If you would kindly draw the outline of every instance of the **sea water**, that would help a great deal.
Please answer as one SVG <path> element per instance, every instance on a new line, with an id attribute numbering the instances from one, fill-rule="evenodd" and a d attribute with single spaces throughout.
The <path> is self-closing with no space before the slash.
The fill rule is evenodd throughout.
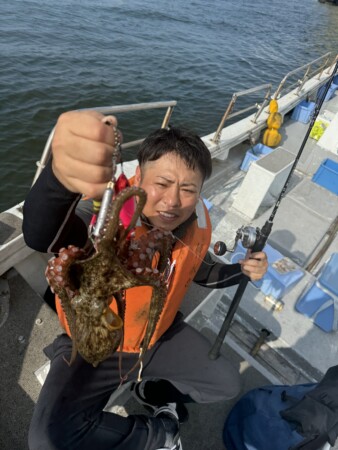
<path id="1" fill-rule="evenodd" d="M 178 100 L 171 122 L 175 125 L 191 128 L 201 135 L 215 131 L 233 92 L 271 82 L 275 88 L 286 73 L 330 51 L 338 53 L 338 8 L 312 0 L 170 0 L 101 0 L 76 2 L 69 0 L 12 0 L 0 3 L 0 212 L 23 200 L 29 189 L 36 169 L 35 162 L 39 159 L 47 138 L 60 113 L 68 110 L 91 107 L 171 100 Z M 163 111 L 119 115 L 120 126 L 127 140 L 140 138 L 161 125 Z M 134 150 L 124 155 L 127 160 L 136 157 Z"/>

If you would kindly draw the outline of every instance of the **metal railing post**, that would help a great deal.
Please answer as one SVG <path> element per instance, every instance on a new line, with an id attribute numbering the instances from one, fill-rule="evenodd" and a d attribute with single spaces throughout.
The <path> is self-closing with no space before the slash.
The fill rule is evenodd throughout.
<path id="1" fill-rule="evenodd" d="M 223 116 L 219 125 L 213 138 L 212 137 L 212 142 L 216 144 L 219 142 L 221 133 L 224 126 L 224 124 L 233 108 L 236 102 L 237 98 L 236 94 L 233 94 L 232 98 Z"/>
<path id="2" fill-rule="evenodd" d="M 173 106 L 169 106 L 167 109 L 167 110 L 162 123 L 161 128 L 166 128 L 168 126 L 171 116 L 173 112 L 174 107 Z"/>
<path id="3" fill-rule="evenodd" d="M 216 144 L 218 144 L 220 140 L 221 134 L 225 124 L 226 120 L 232 118 L 256 108 L 258 108 L 258 111 L 255 116 L 253 120 L 257 120 L 267 103 L 267 98 L 270 97 L 271 88 L 271 84 L 265 84 L 256 87 L 234 93 L 225 112 L 211 141 Z M 231 114 L 238 97 L 245 96 L 261 90 L 266 90 L 266 91 L 262 105 L 259 108 L 257 104 L 241 109 L 235 113 Z"/>

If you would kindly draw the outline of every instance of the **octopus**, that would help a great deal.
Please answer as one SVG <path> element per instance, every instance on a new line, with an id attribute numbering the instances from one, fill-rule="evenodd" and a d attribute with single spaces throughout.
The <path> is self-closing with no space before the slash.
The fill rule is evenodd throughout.
<path id="1" fill-rule="evenodd" d="M 147 324 L 141 347 L 138 363 L 142 364 L 143 357 L 148 348 L 165 303 L 167 291 L 166 272 L 173 242 L 172 233 L 153 228 L 136 240 L 133 230 L 146 202 L 146 193 L 142 188 L 132 186 L 126 188 L 117 194 L 109 207 L 104 226 L 96 238 L 90 252 L 72 245 L 60 250 L 58 256 L 49 260 L 46 271 L 46 278 L 51 288 L 58 296 L 67 319 L 72 339 L 72 353 L 69 365 L 73 362 L 78 352 L 89 363 L 95 367 L 118 349 L 123 347 L 124 318 L 126 305 L 125 290 L 133 287 L 146 285 L 152 287 L 152 293 Z M 124 226 L 119 217 L 124 204 L 133 197 L 138 198 L 133 216 L 128 226 Z M 116 301 L 117 315 L 110 307 L 112 301 Z"/>

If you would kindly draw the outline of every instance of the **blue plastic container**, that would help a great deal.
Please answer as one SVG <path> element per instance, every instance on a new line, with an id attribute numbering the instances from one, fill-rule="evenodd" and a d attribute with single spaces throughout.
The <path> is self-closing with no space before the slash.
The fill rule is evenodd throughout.
<path id="1" fill-rule="evenodd" d="M 334 95 L 338 87 L 338 84 L 337 84 L 333 82 L 330 87 L 325 97 L 324 101 L 327 101 L 331 99 Z M 323 94 L 325 89 L 326 89 L 326 86 L 324 84 L 318 91 L 317 96 L 317 100 L 319 100 Z"/>
<path id="2" fill-rule="evenodd" d="M 296 121 L 298 121 L 304 123 L 308 123 L 310 120 L 311 115 L 313 112 L 315 108 L 315 103 L 313 102 L 308 102 L 304 100 L 297 105 L 293 111 L 291 118 Z"/>
<path id="3" fill-rule="evenodd" d="M 255 161 L 263 156 L 268 154 L 272 152 L 274 150 L 273 149 L 269 147 L 262 144 L 257 144 L 246 152 L 246 154 L 240 167 L 241 170 L 246 172 L 249 168 L 251 163 Z"/>
<path id="4" fill-rule="evenodd" d="M 335 316 L 334 297 L 338 298 L 338 253 L 334 253 L 324 267 L 323 271 L 318 278 L 318 281 L 309 287 L 298 301 L 295 307 L 297 311 L 309 317 L 311 317 L 315 324 L 326 332 L 338 331 L 336 329 L 337 324 Z"/>
<path id="5" fill-rule="evenodd" d="M 326 332 L 330 332 L 333 331 L 334 309 L 333 301 L 331 297 L 321 289 L 320 285 L 314 284 L 304 294 L 299 300 L 295 306 L 296 310 L 306 316 L 313 319 L 313 322 L 323 330 Z M 322 310 L 318 312 L 319 308 L 323 308 Z"/>
<path id="6" fill-rule="evenodd" d="M 338 88 L 338 80 L 335 84 L 335 82 L 333 82 L 330 88 L 332 92 L 331 97 L 332 98 Z"/>
<path id="7" fill-rule="evenodd" d="M 333 253 L 328 261 L 319 277 L 319 281 L 322 286 L 326 289 L 333 293 L 334 295 L 338 297 L 338 253 Z"/>
<path id="8" fill-rule="evenodd" d="M 296 266 L 295 264 L 289 263 L 289 269 L 292 264 L 295 267 L 291 270 L 286 270 L 282 272 L 277 267 L 287 267 L 288 260 L 278 251 L 268 244 L 267 243 L 263 250 L 267 255 L 269 264 L 267 272 L 262 279 L 263 280 L 251 282 L 266 295 L 270 295 L 277 300 L 282 298 L 304 275 L 303 271 Z M 244 248 L 239 241 L 231 260 L 232 263 L 236 263 L 240 259 L 244 259 L 246 254 L 247 249 Z"/>
<path id="9" fill-rule="evenodd" d="M 338 163 L 330 159 L 325 159 L 312 177 L 312 181 L 321 186 L 327 189 L 337 195 L 338 195 Z"/>

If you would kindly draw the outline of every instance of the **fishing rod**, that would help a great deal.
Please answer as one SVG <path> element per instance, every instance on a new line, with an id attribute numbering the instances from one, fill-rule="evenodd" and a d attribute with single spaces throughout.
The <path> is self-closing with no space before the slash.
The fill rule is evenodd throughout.
<path id="1" fill-rule="evenodd" d="M 242 246 L 254 252 L 262 251 L 271 232 L 274 218 L 280 205 L 282 199 L 285 195 L 290 180 L 301 156 L 307 141 L 320 110 L 338 69 L 338 60 L 337 60 L 331 75 L 326 84 L 321 96 L 317 97 L 313 114 L 308 128 L 299 150 L 294 161 L 284 185 L 275 204 L 270 216 L 261 229 L 257 227 L 244 226 L 237 230 L 234 247 L 235 248 L 239 240 L 242 241 Z M 209 353 L 209 359 L 214 360 L 218 358 L 226 335 L 230 327 L 233 318 L 235 314 L 250 278 L 244 274 L 240 282 L 218 335 Z M 215 254 L 221 256 L 228 250 L 224 242 L 218 241 L 214 247 Z"/>

